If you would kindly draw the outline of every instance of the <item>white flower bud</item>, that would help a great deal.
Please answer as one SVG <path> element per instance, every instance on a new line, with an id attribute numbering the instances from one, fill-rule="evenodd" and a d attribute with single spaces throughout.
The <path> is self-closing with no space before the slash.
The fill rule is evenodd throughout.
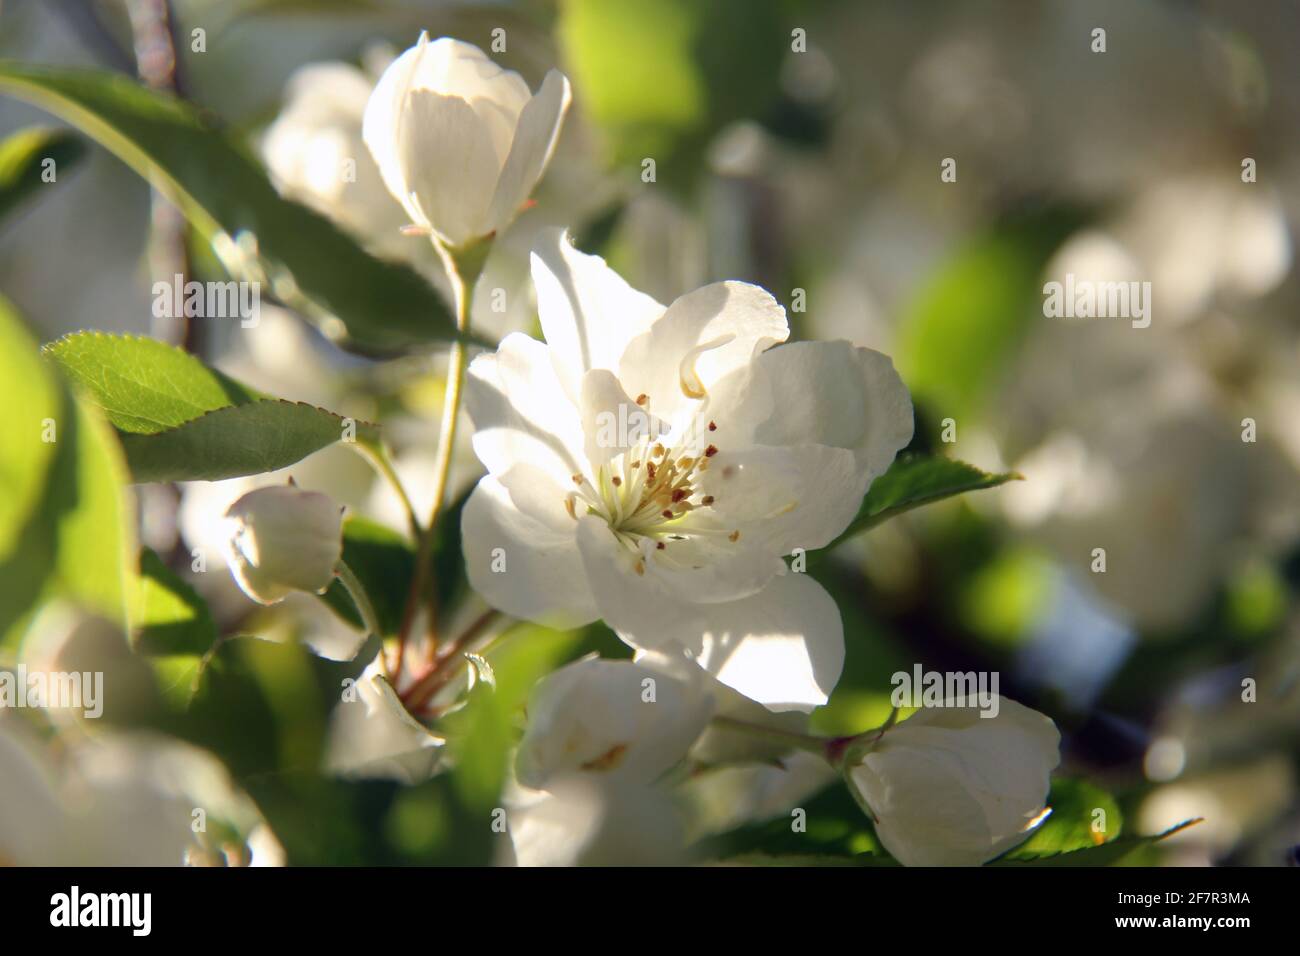
<path id="1" fill-rule="evenodd" d="M 445 37 L 431 43 L 423 33 L 417 45 L 404 53 L 386 69 L 368 102 L 363 121 L 363 137 L 391 194 L 401 203 L 415 225 L 433 230 L 447 245 L 460 246 L 505 228 L 525 203 L 549 162 L 570 97 L 568 80 L 555 70 L 550 71 L 535 96 L 517 73 L 499 67 L 474 45 Z"/>
<path id="2" fill-rule="evenodd" d="M 1059 763 L 1059 733 L 1049 717 L 1002 697 L 995 717 L 982 717 L 980 707 L 953 706 L 926 708 L 886 732 L 861 763 L 847 770 L 848 783 L 873 817 L 877 834 L 890 854 L 905 865 L 943 866 L 983 864 L 1023 841 L 1041 820 L 1051 772 Z"/>
<path id="3" fill-rule="evenodd" d="M 539 682 L 528 702 L 529 723 L 516 758 L 516 778 L 527 788 L 546 789 L 554 776 L 570 772 L 585 772 L 649 783 L 682 760 L 704 729 L 713 711 L 713 701 L 697 683 L 691 683 L 630 661 L 585 658 L 561 668 Z"/>
<path id="4" fill-rule="evenodd" d="M 331 584 L 342 552 L 342 509 L 330 498 L 322 493 L 304 491 L 292 485 L 259 488 L 244 495 L 232 504 L 226 513 L 230 533 L 227 548 L 230 567 L 241 589 L 252 599 L 264 604 L 276 603 L 295 590 L 321 593 Z"/>

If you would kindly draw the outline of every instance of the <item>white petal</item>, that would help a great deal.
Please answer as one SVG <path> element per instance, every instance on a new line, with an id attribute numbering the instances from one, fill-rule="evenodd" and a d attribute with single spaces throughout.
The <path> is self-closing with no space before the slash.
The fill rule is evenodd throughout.
<path id="1" fill-rule="evenodd" d="M 911 398 L 887 355 L 841 342 L 797 342 L 764 352 L 756 361 L 756 372 L 748 381 L 738 380 L 739 388 L 728 387 L 726 403 L 737 411 L 726 420 L 739 441 L 747 437 L 758 443 L 770 445 L 800 445 L 814 443 L 853 450 L 865 481 L 884 473 L 896 455 L 911 440 L 913 425 Z"/>
<path id="2" fill-rule="evenodd" d="M 509 153 L 497 183 L 488 217 L 490 227 L 494 230 L 502 229 L 511 221 L 535 188 L 552 156 L 571 96 L 568 79 L 555 70 L 550 70 L 537 94 L 524 106 L 520 114 Z"/>
<path id="3" fill-rule="evenodd" d="M 584 518 L 579 521 L 578 541 L 600 614 L 625 642 L 636 648 L 668 654 L 686 652 L 724 684 L 773 711 L 808 710 L 825 703 L 843 668 L 844 650 L 842 623 L 835 603 L 819 584 L 802 574 L 773 574 L 768 565 L 754 565 L 758 570 L 748 583 L 764 579 L 766 585 L 734 600 L 712 603 L 691 602 L 670 587 L 679 583 L 664 575 L 656 575 L 649 564 L 640 576 L 600 519 Z"/>
<path id="4" fill-rule="evenodd" d="M 523 785 L 543 790 L 553 775 L 574 772 L 623 777 L 649 784 L 682 760 L 703 731 L 714 703 L 698 681 L 690 682 L 630 661 L 586 658 L 560 668 L 540 682 L 529 697 L 528 726 L 516 758 L 516 775 Z"/>
<path id="5" fill-rule="evenodd" d="M 482 479 L 467 502 L 462 517 L 462 537 L 468 576 L 472 586 L 491 606 L 517 617 L 559 626 L 579 626 L 595 620 L 598 616 L 573 534 L 521 511 L 504 483 L 490 475 Z"/>
<path id="6" fill-rule="evenodd" d="M 668 543 L 664 553 L 647 546 L 641 553 L 634 553 L 619 543 L 603 519 L 588 515 L 580 515 L 577 530 L 578 545 L 602 618 L 633 646 L 655 649 L 674 640 L 668 633 L 698 631 L 703 621 L 704 605 L 737 600 L 755 594 L 774 577 L 786 571 L 780 557 L 764 549 L 725 545 L 697 545 L 690 541 Z M 683 554 L 690 556 L 686 565 L 681 563 Z"/>
<path id="7" fill-rule="evenodd" d="M 474 426 L 473 448 L 490 473 L 501 475 L 521 460 L 535 464 L 560 482 L 584 470 L 584 439 L 577 408 L 561 387 L 548 346 L 520 333 L 512 333 L 502 341 L 496 353 L 476 357 L 468 371 L 465 394 L 465 408 Z"/>
<path id="8" fill-rule="evenodd" d="M 520 866 L 604 866 L 665 865 L 683 862 L 684 837 L 679 813 L 670 793 L 662 789 L 619 779 L 594 778 L 588 774 L 574 774 L 553 781 L 547 791 L 532 791 L 517 787 L 508 797 L 508 817 L 515 862 Z"/>
<path id="9" fill-rule="evenodd" d="M 878 819 L 877 831 L 889 852 L 908 865 L 978 865 L 1022 842 L 1041 813 L 1048 791 L 1051 770 L 1059 763 L 1059 733 L 1049 718 L 1006 698 L 999 698 L 996 717 L 983 717 L 978 706 L 926 707 L 885 733 L 881 743 L 852 774 L 853 781 Z"/>
<path id="10" fill-rule="evenodd" d="M 22 723 L 0 721 L 0 805 L 5 809 L 0 815 L 0 861 L 7 865 L 22 866 L 50 865 L 71 860 L 62 851 L 68 824 L 68 816 L 58 795 L 54 778 L 36 746 L 6 727 L 6 723 Z"/>
<path id="11" fill-rule="evenodd" d="M 590 368 L 616 369 L 629 341 L 646 330 L 663 311 L 663 305 L 633 289 L 599 257 L 583 254 L 574 248 L 565 232 L 551 228 L 540 233 L 532 254 L 532 275 L 537 294 L 540 321 L 563 387 L 575 405 L 579 401 L 581 377 Z"/>
<path id="12" fill-rule="evenodd" d="M 529 97 L 527 86 L 514 72 L 502 70 L 473 45 L 446 38 L 430 43 L 422 36 L 419 43 L 396 59 L 383 73 L 367 106 L 363 124 L 363 138 L 379 166 L 386 186 L 417 224 L 433 226 L 448 242 L 459 243 L 487 232 L 487 212 L 521 112 Z"/>
<path id="13" fill-rule="evenodd" d="M 757 445 L 734 452 L 724 447 L 714 458 L 699 482 L 699 493 L 713 497 L 710 515 L 722 526 L 739 528 L 743 539 L 761 545 L 775 554 L 789 554 L 796 548 L 811 550 L 823 547 L 843 531 L 859 510 L 865 484 L 852 451 L 824 445 L 772 446 Z M 725 443 L 725 429 L 719 428 L 717 441 Z"/>
<path id="14" fill-rule="evenodd" d="M 702 666 L 725 684 L 774 711 L 809 711 L 826 702 L 842 671 L 845 652 L 841 617 L 832 597 L 817 582 L 803 574 L 793 573 L 775 578 L 758 594 L 739 601 L 708 606 L 707 629 L 699 636 L 697 658 Z M 680 635 L 683 644 L 689 635 Z"/>
<path id="15" fill-rule="evenodd" d="M 339 703 L 332 714 L 326 757 L 326 770 L 341 776 L 357 779 L 389 779 L 408 784 L 418 783 L 429 778 L 436 767 L 444 741 L 433 734 L 409 714 L 386 679 L 373 666 L 356 683 L 357 699 Z"/>
<path id="16" fill-rule="evenodd" d="M 429 225 L 446 241 L 454 246 L 491 231 L 486 218 L 499 167 L 497 149 L 488 127 L 466 100 L 418 89 L 408 93 L 396 147 L 401 178 L 407 192 L 402 199 L 415 222 Z"/>
<path id="17" fill-rule="evenodd" d="M 788 338 L 789 329 L 783 307 L 764 289 L 747 283 L 730 281 L 711 284 L 678 298 L 647 331 L 630 342 L 618 365 L 619 376 L 630 393 L 649 395 L 651 409 L 665 417 L 671 417 L 674 410 L 694 404 L 727 374 L 748 364 L 755 355 Z"/>
<path id="18" fill-rule="evenodd" d="M 851 771 L 852 781 L 874 812 L 876 833 L 885 847 L 899 862 L 909 866 L 978 866 L 991 857 L 992 838 L 980 807 L 970 793 L 957 784 L 947 763 L 935 756 L 918 756 L 909 753 L 871 753 L 862 764 Z"/>
<path id="19" fill-rule="evenodd" d="M 666 425 L 637 405 L 622 387 L 615 375 L 606 369 L 592 369 L 583 376 L 580 403 L 585 455 L 593 467 L 598 467 L 629 450 L 645 437 L 657 437 L 667 430 Z"/>

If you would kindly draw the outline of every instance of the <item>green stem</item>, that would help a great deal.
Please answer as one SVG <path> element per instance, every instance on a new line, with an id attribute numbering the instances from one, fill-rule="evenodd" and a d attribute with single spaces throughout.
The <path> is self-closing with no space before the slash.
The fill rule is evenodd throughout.
<path id="1" fill-rule="evenodd" d="M 345 562 L 340 560 L 334 571 L 351 598 L 361 616 L 364 625 L 369 634 L 382 637 L 382 631 L 374 608 L 364 587 L 355 574 Z"/>
<path id="2" fill-rule="evenodd" d="M 397 495 L 407 517 L 409 527 L 413 540 L 417 542 L 421 540 L 423 532 L 413 504 L 395 469 L 392 461 L 383 445 L 360 442 L 357 447 L 380 475 L 387 480 Z"/>
<path id="3" fill-rule="evenodd" d="M 485 263 L 492 241 L 490 236 L 458 248 L 450 248 L 435 240 L 435 247 L 441 258 L 452 287 L 455 303 L 458 337 L 451 345 L 441 426 L 435 460 L 433 499 L 429 518 L 417 540 L 417 559 L 398 636 L 396 678 L 400 679 L 409 632 L 423 593 L 428 604 L 429 637 L 427 655 L 429 662 L 435 660 L 437 607 L 433 589 L 428 586 L 438 521 L 442 514 L 455 443 L 465 371 L 465 363 L 473 287 Z"/>
<path id="4" fill-rule="evenodd" d="M 785 745 L 826 757 L 828 753 L 828 746 L 834 743 L 836 738 L 828 738 L 791 731 L 724 716 L 716 716 L 712 718 L 712 725 L 721 729 L 740 732 L 775 743 Z"/>

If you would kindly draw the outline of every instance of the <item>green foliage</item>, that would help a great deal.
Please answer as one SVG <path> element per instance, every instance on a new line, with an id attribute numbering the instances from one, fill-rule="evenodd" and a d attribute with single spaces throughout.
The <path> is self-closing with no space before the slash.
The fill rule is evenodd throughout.
<path id="1" fill-rule="evenodd" d="M 788 815 L 745 826 L 701 842 L 694 850 L 699 857 L 746 865 L 895 865 L 874 834 L 870 822 L 844 786 L 836 783 L 804 803 L 806 831 L 795 832 Z M 993 865 L 1110 865 L 1140 847 L 1150 845 L 1188 824 L 1152 837 L 1121 836 L 1122 815 L 1112 795 L 1080 779 L 1060 778 L 1054 780 L 1048 802 L 1053 812 L 1027 841 L 996 860 Z M 1103 844 L 1093 829 L 1094 809 L 1105 810 L 1107 830 Z"/>
<path id="2" fill-rule="evenodd" d="M 132 499 L 123 487 L 127 471 L 108 427 L 93 408 L 85 406 L 40 358 L 34 343 L 4 300 L 0 300 L 0 400 L 14 417 L 0 433 L 0 473 L 6 493 L 0 504 L 0 645 L 12 643 L 31 614 L 47 600 L 60 596 L 125 628 L 128 599 L 127 566 L 133 551 Z"/>
<path id="3" fill-rule="evenodd" d="M 794 831 L 791 814 L 783 814 L 770 820 L 745 825 L 702 842 L 693 849 L 698 858 L 750 863 L 764 862 L 768 865 L 796 865 L 793 861 L 816 859 L 823 865 L 831 861 L 838 861 L 840 866 L 861 863 L 893 863 L 875 837 L 869 821 L 844 785 L 835 782 L 816 795 L 803 801 L 801 807 L 805 812 L 803 832 Z"/>
<path id="4" fill-rule="evenodd" d="M 90 393 L 116 428 L 135 482 L 221 479 L 278 470 L 344 437 L 350 423 L 358 442 L 377 444 L 378 428 L 311 405 L 269 398 L 250 390 L 180 350 L 152 339 L 81 331 L 47 346 L 44 353 Z"/>
<path id="5" fill-rule="evenodd" d="M 1123 815 L 1114 798 L 1107 792 L 1083 780 L 1072 778 L 1055 778 L 1052 783 L 1047 803 L 1052 812 L 1027 841 L 1004 856 L 1003 860 L 1029 861 L 1101 845 L 1118 839 L 1123 829 Z M 1104 831 L 1093 828 L 1102 825 L 1104 820 Z"/>
<path id="6" fill-rule="evenodd" d="M 1159 834 L 1148 836 L 1126 836 L 1098 845 L 1087 846 L 1052 855 L 1029 859 L 1005 857 L 996 861 L 991 865 L 1020 866 L 1107 866 L 1119 863 L 1136 850 L 1149 847 L 1201 821 L 1197 819 L 1183 822 Z"/>
<path id="7" fill-rule="evenodd" d="M 325 333 L 349 347 L 367 351 L 389 352 L 456 337 L 455 323 L 446 305 L 423 279 L 407 267 L 375 259 L 327 220 L 302 205 L 280 198 L 257 162 L 226 133 L 213 127 L 198 111 L 172 96 L 144 88 L 127 77 L 94 71 L 0 61 L 0 90 L 54 113 L 98 141 L 170 197 L 219 254 L 242 236 L 255 239 L 260 268 L 270 279 L 274 293 L 318 322 Z M 222 257 L 235 279 L 255 280 L 249 275 L 227 255 Z"/>
<path id="8" fill-rule="evenodd" d="M 990 474 L 958 460 L 904 453 L 897 458 L 885 474 L 875 479 L 868 490 L 858 514 L 848 527 L 830 546 L 870 529 L 889 519 L 914 508 L 967 492 L 992 488 L 1021 477 L 1014 473 Z"/>
<path id="9" fill-rule="evenodd" d="M 153 656 L 191 655 L 201 656 L 209 651 L 218 640 L 218 631 L 208 606 L 198 593 L 178 575 L 167 567 L 154 551 L 145 547 L 140 554 L 140 573 L 136 583 L 136 596 L 132 616 L 134 648 L 141 653 Z"/>
<path id="10" fill-rule="evenodd" d="M 782 24 L 778 4 L 769 0 L 716 0 L 707 4 L 683 0 L 665 0 L 652 4 L 625 3 L 618 0 L 573 0 L 562 5 L 558 31 L 571 77 L 582 92 L 585 110 L 603 130 L 610 163 L 630 165 L 639 175 L 643 158 L 656 159 L 658 180 L 682 190 L 702 167 L 700 158 L 707 141 L 731 120 L 762 115 L 776 96 L 776 73 L 771 67 L 789 50 L 789 32 Z"/>
<path id="11" fill-rule="evenodd" d="M 343 526 L 343 560 L 353 571 L 365 589 L 374 609 L 384 636 L 394 635 L 399 627 L 415 565 L 414 549 L 406 538 L 387 527 L 364 517 L 349 514 Z M 342 584 L 336 579 L 323 596 L 325 603 L 347 622 L 358 628 L 363 626 L 360 614 Z"/>
<path id="12" fill-rule="evenodd" d="M 1034 322 L 1042 319 L 1041 273 L 1056 246 L 1080 223 L 1080 215 L 1055 211 L 1002 225 L 962 246 L 934 275 L 912 303 L 903 319 L 896 361 L 913 394 L 941 417 L 977 413 L 986 394 Z"/>
<path id="13" fill-rule="evenodd" d="M 264 398 L 176 347 L 148 338 L 89 331 L 70 334 L 44 347 L 44 356 L 56 363 L 67 376 L 91 393 L 115 428 L 130 434 L 155 434 L 179 426 L 207 412 Z"/>
<path id="14" fill-rule="evenodd" d="M 75 134 L 65 130 L 37 127 L 32 127 L 16 132 L 0 143 L 0 221 L 34 195 L 41 186 L 50 185 L 42 179 L 45 159 L 53 160 L 55 176 L 64 175 L 84 158 L 86 151 L 85 143 Z"/>

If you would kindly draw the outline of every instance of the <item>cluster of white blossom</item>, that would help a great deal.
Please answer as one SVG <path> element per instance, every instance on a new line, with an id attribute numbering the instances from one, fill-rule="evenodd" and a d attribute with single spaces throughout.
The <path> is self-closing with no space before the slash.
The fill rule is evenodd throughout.
<path id="1" fill-rule="evenodd" d="M 846 651 L 839 608 L 820 584 L 786 564 L 787 556 L 826 547 L 850 525 L 868 488 L 913 437 L 912 399 L 887 356 L 843 342 L 790 342 L 785 310 L 768 291 L 745 282 L 715 282 L 664 305 L 625 282 L 600 258 L 579 252 L 559 229 L 542 232 L 532 252 L 532 277 L 544 341 L 514 332 L 469 365 L 465 397 L 474 450 L 486 470 L 463 511 L 462 534 L 469 581 L 489 605 L 516 618 L 571 627 L 603 619 L 635 653 L 633 661 L 584 658 L 553 673 L 534 690 L 508 796 L 513 855 L 521 865 L 666 861 L 684 836 L 675 789 L 692 767 L 764 761 L 814 747 L 803 716 L 827 701 L 840 676 Z M 551 159 L 570 97 L 568 80 L 552 70 L 536 93 L 469 43 L 424 37 L 385 69 L 365 107 L 361 133 L 384 183 L 409 220 L 405 231 L 429 237 L 449 264 L 507 227 L 526 202 Z M 992 717 L 958 700 L 854 737 L 825 741 L 819 755 L 845 780 L 891 854 L 906 864 L 980 864 L 1016 845 L 1043 817 L 1050 773 L 1059 761 L 1059 735 L 1049 718 L 1005 699 Z M 339 510 L 316 493 L 283 487 L 254 491 L 231 508 L 237 531 L 232 551 L 241 586 L 260 602 L 326 587 L 339 556 Z M 397 711 L 403 704 L 382 683 L 367 710 Z M 410 717 L 390 722 L 410 736 Z"/>

